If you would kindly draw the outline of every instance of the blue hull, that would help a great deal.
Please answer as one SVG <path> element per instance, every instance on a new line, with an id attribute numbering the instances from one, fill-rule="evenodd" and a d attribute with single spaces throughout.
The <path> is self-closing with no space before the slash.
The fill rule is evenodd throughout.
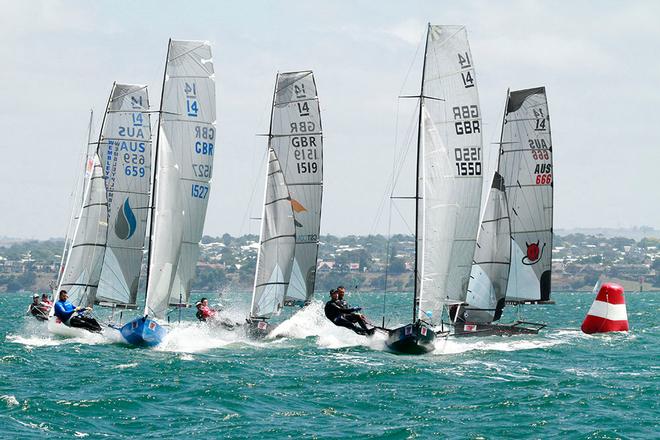
<path id="1" fill-rule="evenodd" d="M 160 344 L 167 333 L 167 330 L 154 321 L 145 317 L 141 317 L 133 320 L 124 325 L 121 329 L 120 332 L 123 338 L 130 344 L 137 346 L 141 346 L 152 347 Z"/>

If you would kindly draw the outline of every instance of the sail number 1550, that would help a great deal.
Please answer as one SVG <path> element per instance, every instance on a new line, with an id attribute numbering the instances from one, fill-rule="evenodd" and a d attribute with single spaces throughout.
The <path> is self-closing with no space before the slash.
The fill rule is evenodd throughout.
<path id="1" fill-rule="evenodd" d="M 458 176 L 476 176 L 482 174 L 481 153 L 481 148 L 477 147 L 469 147 L 467 148 L 455 148 L 455 162 L 457 169 Z"/>

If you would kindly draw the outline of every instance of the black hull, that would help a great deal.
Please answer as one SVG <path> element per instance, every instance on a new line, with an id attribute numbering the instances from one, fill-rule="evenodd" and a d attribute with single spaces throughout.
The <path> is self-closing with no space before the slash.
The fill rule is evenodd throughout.
<path id="1" fill-rule="evenodd" d="M 245 325 L 246 336 L 252 339 L 263 339 L 269 334 L 273 327 L 265 320 L 257 319 L 248 319 Z"/>
<path id="2" fill-rule="evenodd" d="M 453 331 L 450 335 L 455 337 L 494 336 L 532 335 L 538 334 L 540 330 L 547 326 L 545 324 L 528 322 L 524 321 L 517 321 L 512 324 L 491 324 L 471 323 L 457 324 L 453 325 Z"/>
<path id="3" fill-rule="evenodd" d="M 436 333 L 428 326 L 420 321 L 416 323 L 390 330 L 386 344 L 389 349 L 395 352 L 403 354 L 424 354 L 433 351 L 435 348 L 434 342 L 436 338 Z"/>

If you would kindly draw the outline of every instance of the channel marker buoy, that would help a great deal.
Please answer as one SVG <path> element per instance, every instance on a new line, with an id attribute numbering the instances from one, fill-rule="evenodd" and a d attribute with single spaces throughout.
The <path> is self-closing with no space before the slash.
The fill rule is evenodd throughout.
<path id="1" fill-rule="evenodd" d="M 623 287 L 614 283 L 604 283 L 601 287 L 581 327 L 582 332 L 589 334 L 623 331 L 629 330 Z"/>

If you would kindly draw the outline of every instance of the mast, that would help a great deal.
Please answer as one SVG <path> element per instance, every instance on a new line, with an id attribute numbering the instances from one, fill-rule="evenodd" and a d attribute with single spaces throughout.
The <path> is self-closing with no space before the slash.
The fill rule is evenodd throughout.
<path id="1" fill-rule="evenodd" d="M 154 236 L 154 222 L 156 202 L 156 191 L 158 168 L 158 155 L 160 144 L 160 130 L 162 118 L 163 101 L 164 95 L 165 82 L 167 75 L 167 68 L 169 60 L 169 54 L 172 40 L 171 37 L 168 41 L 168 46 L 164 71 L 162 85 L 158 116 L 157 133 L 154 155 L 153 166 L 154 169 L 151 192 L 152 196 L 151 211 L 149 227 L 149 240 L 148 253 L 147 268 L 145 286 L 145 297 L 148 290 L 149 280 L 149 276 L 151 268 L 152 252 Z M 145 302 L 145 317 L 148 313 L 147 306 Z"/>
<path id="2" fill-rule="evenodd" d="M 419 293 L 417 288 L 419 275 L 418 271 L 419 253 L 418 239 L 420 196 L 419 189 L 420 169 L 422 117 L 424 93 L 424 83 L 428 43 L 430 28 L 430 21 L 427 25 L 427 31 L 424 51 L 419 102 L 419 117 L 418 122 L 417 145 L 416 177 L 415 184 L 416 188 L 415 201 L 415 241 L 414 284 L 413 313 L 412 322 L 416 322 L 418 318 L 418 297 Z"/>
<path id="3" fill-rule="evenodd" d="M 266 204 L 267 196 L 270 155 L 266 153 L 266 172 L 264 186 L 264 193 L 262 207 L 261 223 L 260 227 L 259 244 L 257 259 L 256 261 L 255 274 L 253 286 L 253 291 L 250 308 L 250 318 L 252 318 L 256 296 L 257 283 L 258 281 L 257 273 L 259 269 L 259 263 L 262 251 L 263 231 L 264 233 L 263 225 L 266 215 Z M 276 77 L 271 106 L 271 112 L 269 124 L 268 138 L 267 153 L 268 153 L 271 147 L 273 116 L 278 84 L 279 78 L 279 72 L 277 72 Z"/>

